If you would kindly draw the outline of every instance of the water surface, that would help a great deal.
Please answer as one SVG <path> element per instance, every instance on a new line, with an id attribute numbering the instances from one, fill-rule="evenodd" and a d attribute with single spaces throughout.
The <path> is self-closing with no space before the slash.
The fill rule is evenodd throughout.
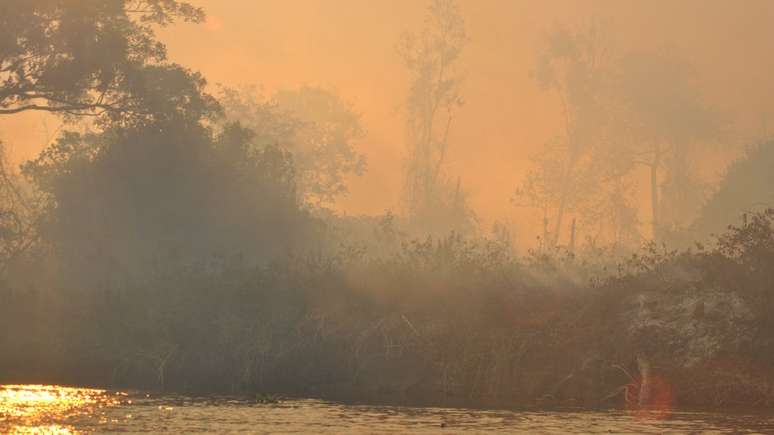
<path id="1" fill-rule="evenodd" d="M 254 403 L 249 400 L 223 397 L 198 398 L 174 395 L 164 395 L 55 386 L 27 385 L 0 385 L 0 433 L 166 432 L 171 433 L 211 432 L 224 433 L 388 433 L 392 432 L 439 433 L 486 433 L 490 432 L 531 433 L 635 433 L 639 434 L 688 433 L 774 433 L 774 416 L 690 412 L 674 412 L 655 416 L 633 415 L 624 411 L 534 412 L 445 408 L 350 405 L 314 400 L 291 400 L 269 405 Z"/>

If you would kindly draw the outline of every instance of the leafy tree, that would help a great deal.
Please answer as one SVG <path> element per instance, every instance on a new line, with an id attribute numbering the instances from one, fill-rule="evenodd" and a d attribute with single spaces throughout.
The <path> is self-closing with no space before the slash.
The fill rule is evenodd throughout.
<path id="1" fill-rule="evenodd" d="M 44 111 L 68 116 L 94 116 L 105 122 L 158 119 L 176 115 L 197 119 L 217 113 L 218 105 L 214 99 L 203 92 L 205 81 L 201 76 L 167 60 L 165 46 L 155 39 L 153 25 L 166 25 L 176 20 L 199 22 L 205 17 L 203 11 L 185 2 L 173 0 L 6 0 L 0 3 L 0 116 L 29 111 Z"/>
<path id="2" fill-rule="evenodd" d="M 296 181 L 300 194 L 306 202 L 320 206 L 331 203 L 339 196 L 347 193 L 346 176 L 361 175 L 365 168 L 365 157 L 354 149 L 355 142 L 364 135 L 359 116 L 350 105 L 333 92 L 316 87 L 304 86 L 294 90 L 283 90 L 276 93 L 269 99 L 262 97 L 259 91 L 252 86 L 241 89 L 223 88 L 222 99 L 229 120 L 237 120 L 255 132 L 255 142 L 264 145 L 276 145 L 286 150 L 292 155 L 296 174 Z"/>
<path id="3" fill-rule="evenodd" d="M 469 229 L 474 217 L 467 205 L 459 178 L 447 178 L 443 171 L 448 152 L 448 136 L 456 111 L 464 103 L 460 94 L 461 79 L 456 70 L 456 63 L 468 40 L 464 20 L 455 1 L 451 0 L 434 0 L 429 7 L 423 30 L 418 34 L 404 34 L 397 49 L 412 77 L 412 82 L 406 102 L 407 120 L 407 133 L 409 144 L 403 195 L 409 218 L 424 231 L 434 229 L 443 231 L 438 225 L 464 231 Z"/>
<path id="4" fill-rule="evenodd" d="M 23 172 L 46 197 L 47 208 L 39 224 L 39 232 L 69 275 L 66 279 L 119 279 L 126 276 L 135 278 L 155 270 L 157 264 L 189 266 L 239 256 L 249 264 L 260 264 L 291 252 L 300 240 L 312 240 L 312 227 L 296 201 L 294 174 L 291 159 L 287 152 L 272 146 L 254 147 L 252 133 L 237 124 L 229 125 L 216 138 L 205 128 L 178 122 L 127 128 L 114 128 L 99 134 L 66 133 L 34 160 L 24 165 Z"/>

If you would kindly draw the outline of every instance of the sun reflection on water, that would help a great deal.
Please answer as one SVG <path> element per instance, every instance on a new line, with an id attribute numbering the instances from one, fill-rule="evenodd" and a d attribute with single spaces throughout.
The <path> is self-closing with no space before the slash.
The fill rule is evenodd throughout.
<path id="1" fill-rule="evenodd" d="M 581 434 L 592 433 L 774 433 L 774 418 L 767 414 L 749 415 L 729 413 L 678 412 L 661 414 L 658 406 L 669 389 L 660 389 L 653 381 L 651 394 L 654 399 L 642 413 L 620 410 L 581 411 L 577 410 L 514 411 L 453 408 L 358 405 L 303 399 L 282 401 L 274 404 L 261 404 L 250 398 L 231 396 L 194 397 L 172 394 L 154 394 L 132 391 L 128 393 L 47 385 L 0 385 L 0 434 L 57 434 L 130 432 L 135 433 L 271 433 L 278 432 L 309 433 L 431 433 L 444 432 Z"/>
<path id="2" fill-rule="evenodd" d="M 78 432 L 71 423 L 81 417 L 89 417 L 99 414 L 99 410 L 119 404 L 123 393 L 110 394 L 103 390 L 83 388 L 75 388 L 52 385 L 1 385 L 0 390 L 0 432 L 18 433 L 69 434 Z"/>

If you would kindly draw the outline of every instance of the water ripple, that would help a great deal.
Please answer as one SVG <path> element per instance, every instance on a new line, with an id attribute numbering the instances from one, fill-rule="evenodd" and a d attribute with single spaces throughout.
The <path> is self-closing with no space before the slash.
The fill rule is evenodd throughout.
<path id="1" fill-rule="evenodd" d="M 541 434 L 592 433 L 642 434 L 689 433 L 774 433 L 774 418 L 767 415 L 752 415 L 676 412 L 665 418 L 650 419 L 641 415 L 632 416 L 624 411 L 566 412 L 533 412 L 459 409 L 451 408 L 350 405 L 313 400 L 294 400 L 268 405 L 263 405 L 230 397 L 197 398 L 175 395 L 155 395 L 133 392 L 118 392 L 93 389 L 38 385 L 0 385 L 0 433 L 40 433 L 61 434 L 99 432 L 238 433 L 384 433 L 398 432 L 427 433 L 477 433 L 500 432 Z"/>

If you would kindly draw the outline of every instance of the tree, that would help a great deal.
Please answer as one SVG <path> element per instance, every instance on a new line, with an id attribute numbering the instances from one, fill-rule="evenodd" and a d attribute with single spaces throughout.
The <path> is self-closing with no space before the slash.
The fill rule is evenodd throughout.
<path id="1" fill-rule="evenodd" d="M 217 137 L 206 128 L 178 121 L 171 123 L 115 128 L 94 134 L 65 133 L 34 160 L 23 165 L 23 173 L 45 197 L 47 206 L 37 226 L 42 239 L 52 250 L 70 280 L 135 278 L 155 270 L 157 264 L 188 267 L 216 259 L 227 259 L 238 255 L 249 264 L 261 264 L 291 252 L 303 242 L 313 240 L 312 226 L 296 200 L 294 171 L 290 154 L 274 146 L 254 146 L 252 133 L 237 124 L 227 125 Z"/>
<path id="2" fill-rule="evenodd" d="M 455 0 L 434 0 L 429 7 L 423 30 L 419 35 L 404 34 L 397 49 L 412 77 L 412 82 L 406 102 L 409 150 L 406 166 L 406 177 L 403 189 L 404 201 L 410 219 L 424 230 L 437 227 L 443 222 L 447 222 L 452 229 L 465 230 L 474 218 L 466 203 L 459 178 L 447 178 L 443 171 L 447 156 L 449 133 L 456 111 L 463 103 L 460 93 L 461 80 L 456 70 L 456 63 L 468 39 L 463 18 Z"/>
<path id="3" fill-rule="evenodd" d="M 647 167 L 650 174 L 650 189 L 653 239 L 661 239 L 664 231 L 692 219 L 704 199 L 703 190 L 691 172 L 691 165 L 696 144 L 709 142 L 718 138 L 721 133 L 722 120 L 708 106 L 700 92 L 690 65 L 673 52 L 665 50 L 651 53 L 632 52 L 624 56 L 615 86 L 623 113 L 618 124 L 623 130 L 621 144 L 627 148 L 633 162 Z"/>
<path id="4" fill-rule="evenodd" d="M 6 0 L 0 3 L 0 116 L 29 111 L 43 111 L 68 116 L 94 116 L 105 122 L 126 121 L 137 119 L 147 120 L 178 115 L 196 119 L 216 113 L 219 108 L 214 99 L 203 92 L 205 81 L 201 76 L 166 60 L 165 46 L 154 38 L 153 25 L 166 25 L 176 20 L 199 22 L 205 17 L 203 11 L 185 2 L 172 0 Z"/>
<path id="5" fill-rule="evenodd" d="M 256 142 L 265 145 L 277 145 L 288 151 L 292 155 L 296 172 L 296 182 L 301 196 L 306 202 L 320 206 L 332 203 L 339 196 L 347 193 L 346 176 L 361 175 L 365 168 L 365 157 L 356 151 L 354 145 L 363 135 L 359 116 L 347 102 L 331 91 L 316 87 L 304 86 L 293 90 L 281 90 L 268 99 L 264 98 L 255 87 L 247 87 L 240 89 L 226 88 L 222 89 L 222 99 L 228 120 L 237 120 L 254 131 Z"/>
<path id="6" fill-rule="evenodd" d="M 636 189 L 631 178 L 636 165 L 647 166 L 649 173 L 653 237 L 661 239 L 669 231 L 674 231 L 693 217 L 702 202 L 704 189 L 692 171 L 696 143 L 709 143 L 721 133 L 721 120 L 707 106 L 696 83 L 690 66 L 672 52 L 664 51 L 656 53 L 632 52 L 620 57 L 603 43 L 596 26 L 574 31 L 561 28 L 549 34 L 539 55 L 535 75 L 539 84 L 557 95 L 562 108 L 563 131 L 536 159 L 537 167 L 517 191 L 517 199 L 544 210 L 546 246 L 556 246 L 566 214 L 570 213 L 597 227 L 592 230 L 598 234 L 608 233 L 611 243 L 633 245 L 639 238 L 637 211 L 629 199 Z M 552 230 L 548 230 L 548 221 L 553 218 Z"/>
<path id="7" fill-rule="evenodd" d="M 632 202 L 634 191 L 634 182 L 623 174 L 614 174 L 604 179 L 597 187 L 599 191 L 583 211 L 581 220 L 583 227 L 587 229 L 586 239 L 598 246 L 598 241 L 606 241 L 612 249 L 621 253 L 635 250 L 640 247 L 642 240 L 640 232 L 640 222 L 637 208 Z"/>
<path id="8" fill-rule="evenodd" d="M 36 241 L 38 235 L 35 227 L 37 220 L 40 216 L 40 208 L 41 202 L 36 194 L 12 168 L 8 161 L 5 145 L 0 141 L 0 272 L 4 273 L 12 261 L 26 252 Z"/>
<path id="9" fill-rule="evenodd" d="M 562 112 L 562 132 L 546 146 L 545 150 L 534 158 L 536 166 L 516 192 L 516 202 L 526 200 L 526 205 L 540 207 L 544 213 L 544 247 L 555 247 L 558 243 L 566 214 L 577 210 L 594 195 L 598 174 L 596 154 L 607 121 L 605 85 L 610 73 L 610 68 L 607 49 L 595 25 L 575 30 L 559 28 L 547 34 L 537 57 L 536 66 L 533 76 L 541 88 L 554 93 L 558 98 Z M 550 220 L 553 219 L 553 228 L 549 229 Z"/>
<path id="10" fill-rule="evenodd" d="M 749 148 L 747 153 L 728 167 L 721 182 L 703 205 L 696 219 L 691 226 L 690 238 L 696 240 L 709 239 L 712 234 L 717 235 L 723 233 L 729 225 L 739 225 L 743 216 L 764 211 L 769 208 L 774 208 L 774 173 L 771 169 L 774 165 L 774 142 L 768 141 Z"/>

